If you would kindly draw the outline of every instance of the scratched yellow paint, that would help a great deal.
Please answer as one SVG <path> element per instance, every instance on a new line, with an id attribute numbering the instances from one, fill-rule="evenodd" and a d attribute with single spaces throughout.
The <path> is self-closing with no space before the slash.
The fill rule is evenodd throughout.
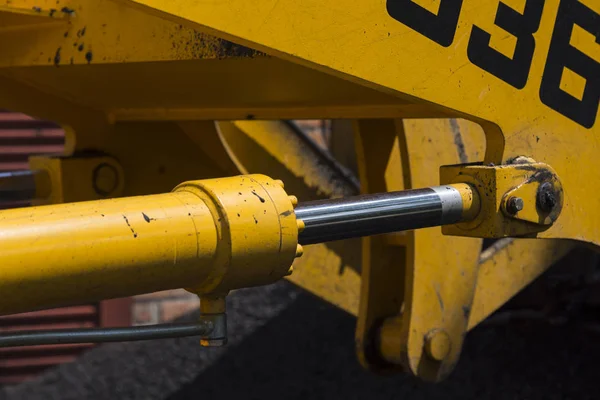
<path id="1" fill-rule="evenodd" d="M 588 194 L 600 188 L 600 169 L 583 167 L 594 165 L 599 155 L 599 123 L 588 129 L 544 105 L 539 98 L 540 85 L 559 5 L 559 0 L 546 0 L 539 28 L 535 34 L 535 50 L 527 83 L 523 89 L 516 89 L 470 62 L 467 56 L 467 45 L 474 24 L 493 34 L 499 30 L 493 24 L 499 2 L 495 0 L 464 0 L 455 36 L 450 46 L 444 47 L 394 19 L 386 12 L 386 1 L 348 0 L 263 0 L 252 2 L 241 0 L 225 0 L 217 2 L 199 2 L 191 0 L 134 0 L 130 2 L 149 7 L 162 15 L 277 56 L 321 70 L 414 102 L 428 102 L 455 113 L 483 123 L 488 140 L 486 162 L 500 163 L 516 156 L 525 155 L 550 165 L 557 171 L 565 191 L 565 206 L 557 222 L 538 237 L 575 239 L 600 244 L 600 197 Z M 599 45 L 576 36 L 571 39 L 575 45 L 594 58 Z M 595 9 L 599 8 L 596 0 L 587 0 Z"/>

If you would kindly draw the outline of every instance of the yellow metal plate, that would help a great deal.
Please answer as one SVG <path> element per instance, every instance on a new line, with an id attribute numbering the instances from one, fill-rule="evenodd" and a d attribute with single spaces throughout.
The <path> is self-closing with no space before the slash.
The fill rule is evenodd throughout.
<path id="1" fill-rule="evenodd" d="M 597 29 L 600 19 L 600 3 L 596 0 L 523 0 L 510 2 L 494 0 L 442 0 L 423 6 L 427 2 L 404 0 L 328 0 L 278 0 L 199 2 L 191 0 L 131 0 L 132 4 L 142 5 L 159 14 L 268 53 L 321 70 L 411 101 L 435 104 L 447 111 L 482 123 L 487 135 L 486 162 L 500 163 L 520 155 L 527 155 L 556 169 L 565 189 L 565 206 L 561 216 L 554 226 L 537 237 L 572 238 L 600 244 L 600 196 L 590 196 L 590 191 L 600 179 L 600 170 L 582 167 L 596 164 L 599 152 L 597 116 L 600 93 L 600 34 Z"/>

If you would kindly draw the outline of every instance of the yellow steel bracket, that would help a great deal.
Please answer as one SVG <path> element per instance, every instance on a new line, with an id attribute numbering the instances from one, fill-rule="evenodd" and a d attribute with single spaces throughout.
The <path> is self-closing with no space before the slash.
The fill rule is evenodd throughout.
<path id="1" fill-rule="evenodd" d="M 426 380 L 437 381 L 448 375 L 459 358 L 465 333 L 468 327 L 477 280 L 481 239 L 444 236 L 438 227 L 363 239 L 363 256 L 361 302 L 357 327 L 357 351 L 362 364 L 370 370 L 384 372 L 403 370 Z M 363 120 L 356 123 L 359 166 L 361 170 L 361 183 L 364 191 L 390 191 L 439 184 L 438 163 L 476 161 L 484 146 L 483 134 L 477 125 L 462 120 Z M 371 140 L 375 131 L 380 140 Z M 468 145 L 455 146 L 457 141 Z"/>
<path id="2" fill-rule="evenodd" d="M 125 183 L 123 169 L 117 160 L 109 156 L 75 157 L 66 158 L 37 156 L 29 159 L 30 168 L 34 171 L 40 172 L 36 176 L 36 197 L 33 201 L 34 205 L 54 204 L 70 202 L 118 197 L 122 195 Z"/>
<path id="3" fill-rule="evenodd" d="M 492 238 L 498 238 L 510 236 L 530 236 L 546 230 L 558 219 L 564 203 L 564 192 L 558 176 L 551 167 L 543 163 L 539 163 L 520 157 L 511 164 L 498 166 L 488 165 L 445 166 L 441 168 L 441 181 L 446 184 L 458 182 L 466 182 L 476 187 L 482 200 L 479 214 L 473 221 L 442 227 L 443 234 L 462 236 Z"/>

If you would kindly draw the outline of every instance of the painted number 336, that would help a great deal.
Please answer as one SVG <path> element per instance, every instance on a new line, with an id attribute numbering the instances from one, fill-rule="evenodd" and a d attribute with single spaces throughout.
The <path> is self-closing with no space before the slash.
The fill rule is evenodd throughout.
<path id="1" fill-rule="evenodd" d="M 600 63 L 570 44 L 571 35 L 575 24 L 595 36 L 596 43 L 600 45 L 600 15 L 593 11 L 578 0 L 560 0 L 559 7 L 545 67 L 542 78 L 539 96 L 542 103 L 586 128 L 590 128 L 594 125 L 600 101 Z M 524 88 L 527 82 L 535 48 L 535 39 L 533 35 L 540 26 L 545 0 L 526 0 L 523 15 L 502 2 L 498 5 L 494 24 L 516 37 L 516 45 L 512 59 L 490 47 L 491 34 L 476 25 L 472 27 L 467 49 L 467 56 L 471 62 L 505 82 L 518 89 Z M 452 44 L 456 31 L 463 0 L 440 0 L 439 11 L 436 15 L 410 0 L 387 0 L 387 11 L 391 17 L 411 28 L 442 46 L 447 47 Z M 565 67 L 586 80 L 582 98 L 575 97 L 559 88 Z"/>

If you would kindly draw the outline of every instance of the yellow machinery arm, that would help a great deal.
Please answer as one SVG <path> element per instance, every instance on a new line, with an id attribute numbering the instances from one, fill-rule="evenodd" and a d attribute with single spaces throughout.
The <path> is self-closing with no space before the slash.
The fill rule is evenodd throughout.
<path id="1" fill-rule="evenodd" d="M 202 315 L 222 314 L 228 289 L 271 282 L 287 274 L 300 245 L 310 243 L 289 279 L 358 316 L 356 333 L 358 358 L 365 367 L 376 372 L 405 371 L 434 382 L 448 375 L 459 358 L 465 334 L 579 242 L 600 247 L 600 170 L 594 168 L 599 152 L 600 3 L 596 0 L 523 0 L 518 3 L 495 0 L 256 0 L 189 1 L 185 0 L 13 0 L 0 7 L 0 106 L 58 122 L 68 134 L 63 157 L 31 157 L 36 205 L 125 197 L 121 199 L 0 212 L 0 311 L 7 312 L 182 286 L 201 295 Z M 306 200 L 350 195 L 357 190 L 331 159 L 319 154 L 288 125 L 272 120 L 307 118 L 353 120 L 344 139 L 354 138 L 362 195 L 379 194 L 372 198 L 298 206 L 276 182 L 264 177 L 194 181 L 162 196 L 179 182 L 259 172 L 282 178 L 288 191 Z M 441 196 L 433 208 L 441 215 L 430 219 L 402 214 L 380 229 L 361 223 L 380 219 L 359 217 L 389 194 L 405 209 L 419 187 L 435 199 L 439 185 L 453 189 L 461 204 L 447 221 Z M 350 236 L 363 236 L 362 245 L 323 246 L 320 241 L 338 238 L 340 230 Z M 222 318 L 218 336 L 202 333 L 206 345 L 222 341 Z M 499 239 L 482 253 L 482 238 Z"/>

